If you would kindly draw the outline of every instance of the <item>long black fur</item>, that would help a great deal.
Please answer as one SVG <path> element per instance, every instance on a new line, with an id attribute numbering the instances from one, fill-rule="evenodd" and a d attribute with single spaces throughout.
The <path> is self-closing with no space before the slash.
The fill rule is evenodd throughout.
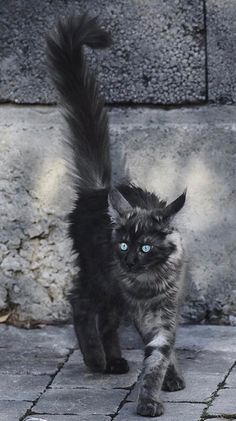
<path id="1" fill-rule="evenodd" d="M 68 144 L 72 149 L 76 175 L 78 177 L 77 184 L 78 191 L 110 186 L 111 170 L 109 147 L 108 122 L 103 100 L 99 97 L 97 85 L 93 74 L 89 72 L 83 51 L 83 44 L 93 48 L 104 48 L 110 45 L 111 40 L 109 35 L 97 25 L 97 18 L 90 18 L 86 15 L 82 15 L 81 17 L 71 16 L 66 22 L 60 21 L 56 29 L 47 39 L 48 47 L 48 61 L 52 78 L 56 87 L 60 94 L 64 107 L 64 113 L 69 128 L 68 139 Z"/>
<path id="2" fill-rule="evenodd" d="M 67 144 L 71 150 L 76 178 L 76 198 L 73 210 L 69 216 L 69 235 L 73 242 L 73 249 L 76 253 L 79 273 L 74 282 L 71 298 L 74 324 L 84 361 L 91 370 L 112 373 L 123 373 L 129 370 L 127 361 L 122 358 L 117 331 L 121 317 L 125 314 L 134 322 L 144 341 L 146 348 L 143 379 L 139 399 L 137 412 L 142 415 L 157 416 L 164 411 L 159 396 L 160 387 L 170 390 L 177 390 L 184 387 L 183 379 L 176 367 L 173 348 L 174 344 L 179 293 L 182 285 L 183 253 L 180 236 L 172 224 L 173 217 L 184 206 L 186 191 L 170 204 L 160 200 L 157 196 L 131 184 L 122 184 L 114 188 L 111 183 L 111 167 L 107 115 L 100 97 L 94 76 L 88 68 L 83 51 L 84 45 L 94 48 L 104 48 L 110 44 L 110 37 L 98 24 L 96 18 L 91 18 L 86 14 L 79 17 L 73 16 L 64 21 L 59 22 L 56 29 L 48 38 L 48 60 L 52 78 L 60 95 L 68 128 Z"/>

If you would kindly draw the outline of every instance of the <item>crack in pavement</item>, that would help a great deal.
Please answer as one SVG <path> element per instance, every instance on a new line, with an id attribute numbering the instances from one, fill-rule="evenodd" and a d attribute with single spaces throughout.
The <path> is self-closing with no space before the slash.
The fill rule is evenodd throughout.
<path id="1" fill-rule="evenodd" d="M 211 415 L 207 414 L 207 410 L 208 411 L 210 407 L 218 396 L 218 392 L 224 388 L 226 381 L 234 367 L 236 366 L 236 360 L 229 369 L 222 381 L 217 385 L 217 389 L 213 392 L 207 405 L 203 410 L 203 412 L 199 421 L 204 421 L 208 419 L 215 418 L 222 418 L 223 415 L 225 417 L 223 418 L 233 419 L 235 418 L 235 414 L 229 415 L 229 413 L 226 417 L 226 414 L 216 415 Z"/>
<path id="2" fill-rule="evenodd" d="M 137 379 L 132 385 L 129 389 L 127 394 L 124 398 L 120 403 L 115 413 L 113 414 L 109 414 L 109 415 L 111 418 L 111 420 L 114 420 L 119 414 L 121 410 L 124 406 L 125 404 L 129 402 L 128 399 L 128 398 L 131 394 L 135 386 L 139 381 L 142 374 L 143 373 L 140 373 Z"/>
<path id="3" fill-rule="evenodd" d="M 76 349 L 68 349 L 68 353 L 65 357 L 64 361 L 58 363 L 58 367 L 57 368 L 53 374 L 49 375 L 51 378 L 50 380 L 43 391 L 40 394 L 32 403 L 32 405 L 26 412 L 19 420 L 19 421 L 23 421 L 26 420 L 27 417 L 32 415 L 33 416 L 38 414 L 36 413 L 35 412 L 34 414 L 33 409 L 40 399 L 50 387 L 52 384 L 54 380 L 57 375 L 65 365 L 68 360 L 75 350 Z M 46 415 L 48 415 L 49 414 L 44 414 Z M 39 414 L 42 415 L 44 415 L 43 414 Z"/>

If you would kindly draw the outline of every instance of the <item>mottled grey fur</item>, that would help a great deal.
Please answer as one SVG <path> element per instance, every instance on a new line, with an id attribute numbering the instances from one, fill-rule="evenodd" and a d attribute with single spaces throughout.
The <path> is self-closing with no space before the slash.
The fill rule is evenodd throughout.
<path id="1" fill-rule="evenodd" d="M 83 52 L 83 43 L 93 48 L 106 47 L 109 43 L 109 35 L 99 27 L 96 20 L 84 15 L 80 17 L 72 16 L 64 22 L 59 22 L 56 30 L 48 39 L 48 55 L 52 78 L 60 94 L 65 109 L 64 114 L 69 128 L 68 145 L 72 151 L 75 170 L 77 176 L 76 187 L 77 198 L 73 210 L 68 217 L 70 223 L 69 234 L 73 242 L 73 249 L 77 254 L 77 261 L 80 271 L 75 280 L 70 300 L 72 305 L 74 325 L 85 363 L 91 370 L 107 373 L 123 373 L 129 370 L 127 361 L 122 357 L 117 332 L 121 318 L 125 314 L 135 325 L 145 344 L 144 368 L 137 410 L 138 414 L 146 416 L 157 416 L 162 414 L 163 406 L 159 395 L 161 388 L 171 391 L 182 389 L 185 384 L 176 364 L 174 348 L 179 298 L 183 282 L 184 256 L 180 235 L 173 225 L 174 216 L 185 204 L 185 192 L 169 205 L 154 194 L 128 183 L 112 187 L 107 115 L 98 91 L 95 79 L 89 70 Z"/>
<path id="2" fill-rule="evenodd" d="M 155 261 L 143 271 L 131 273 L 123 268 L 120 280 L 124 297 L 126 302 L 126 308 L 145 344 L 145 352 L 144 367 L 137 411 L 139 415 L 153 416 L 162 415 L 163 407 L 159 395 L 161 388 L 170 391 L 175 391 L 184 388 L 184 381 L 176 363 L 174 348 L 179 298 L 183 286 L 184 272 L 184 253 L 179 232 L 169 223 L 164 222 L 160 212 L 156 225 L 158 231 L 165 235 L 162 246 L 168 249 L 170 244 L 175 246 L 164 261 L 160 263 Z M 116 225 L 113 232 L 113 239 L 114 245 L 121 240 L 116 238 L 120 223 L 123 230 L 128 224 L 128 231 L 123 238 L 128 242 L 132 241 L 132 234 L 130 223 L 134 226 L 137 237 L 145 235 L 149 242 L 158 240 L 153 232 L 153 222 L 149 212 L 145 209 L 133 210 L 123 201 L 124 209 L 122 214 L 121 198 L 114 198 L 113 192 L 113 199 L 110 198 L 110 207 L 109 211 Z M 119 208 L 119 215 L 113 210 Z M 117 264 L 121 263 L 118 256 Z M 116 199 L 119 205 L 115 203 Z M 112 200 L 114 204 L 112 208 Z"/>

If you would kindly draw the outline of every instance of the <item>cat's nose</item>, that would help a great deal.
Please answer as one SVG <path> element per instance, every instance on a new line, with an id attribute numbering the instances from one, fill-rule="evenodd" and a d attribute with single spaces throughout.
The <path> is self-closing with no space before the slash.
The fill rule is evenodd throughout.
<path id="1" fill-rule="evenodd" d="M 133 268 L 135 266 L 135 262 L 133 261 L 127 261 L 126 263 L 129 269 Z"/>
<path id="2" fill-rule="evenodd" d="M 131 251 L 126 257 L 126 264 L 129 269 L 135 268 L 134 267 L 136 263 L 136 259 L 135 256 Z"/>

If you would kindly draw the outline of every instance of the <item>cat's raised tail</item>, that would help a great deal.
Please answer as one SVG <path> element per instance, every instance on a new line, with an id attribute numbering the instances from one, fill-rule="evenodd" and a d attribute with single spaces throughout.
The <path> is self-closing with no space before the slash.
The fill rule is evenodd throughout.
<path id="1" fill-rule="evenodd" d="M 104 104 L 98 93 L 98 89 L 94 75 L 89 69 L 83 51 L 83 44 L 93 48 L 104 48 L 110 45 L 111 41 L 109 34 L 98 25 L 97 18 L 91 18 L 86 14 L 79 16 L 71 16 L 65 20 L 59 22 L 55 30 L 47 37 L 47 51 L 48 61 L 51 77 L 60 95 L 64 111 L 64 115 L 68 125 L 68 132 L 66 138 L 68 144 L 72 151 L 73 164 L 77 189 L 78 193 L 89 190 L 104 188 L 110 186 L 111 172 L 111 166 L 109 146 L 108 119 Z"/>

